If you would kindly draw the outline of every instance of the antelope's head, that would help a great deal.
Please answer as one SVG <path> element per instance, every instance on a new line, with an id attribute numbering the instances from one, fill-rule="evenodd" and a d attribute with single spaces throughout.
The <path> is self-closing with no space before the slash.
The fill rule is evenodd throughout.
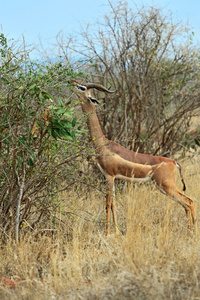
<path id="1" fill-rule="evenodd" d="M 98 100 L 91 96 L 90 89 L 94 88 L 98 90 L 107 93 L 111 93 L 109 94 L 115 93 L 115 91 L 111 91 L 103 86 L 99 84 L 90 83 L 86 84 L 81 84 L 75 81 L 76 80 L 71 80 L 70 83 L 73 86 L 73 90 L 78 97 L 80 101 L 87 104 L 91 103 L 93 105 L 99 105 L 99 104 Z"/>

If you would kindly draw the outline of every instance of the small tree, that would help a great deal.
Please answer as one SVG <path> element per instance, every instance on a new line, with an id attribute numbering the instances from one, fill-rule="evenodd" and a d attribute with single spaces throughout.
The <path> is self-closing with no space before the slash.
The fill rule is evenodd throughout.
<path id="1" fill-rule="evenodd" d="M 15 45 L 9 43 L 2 33 L 0 39 L 0 111 L 0 205 L 1 215 L 0 219 L 1 229 L 5 234 L 15 229 L 16 241 L 19 237 L 19 229 L 26 221 L 32 229 L 38 222 L 48 219 L 53 211 L 59 210 L 60 204 L 57 200 L 57 194 L 73 181 L 73 175 L 77 157 L 83 155 L 83 147 L 80 147 L 76 141 L 76 137 L 83 134 L 82 125 L 78 123 L 74 110 L 66 96 L 67 92 L 67 78 L 76 75 L 68 64 L 55 63 L 51 65 L 31 62 L 27 51 Z"/>

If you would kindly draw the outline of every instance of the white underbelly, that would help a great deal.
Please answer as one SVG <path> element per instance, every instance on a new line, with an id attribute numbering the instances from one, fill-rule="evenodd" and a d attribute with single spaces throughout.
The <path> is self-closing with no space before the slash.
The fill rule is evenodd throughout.
<path id="1" fill-rule="evenodd" d="M 152 177 L 139 178 L 129 177 L 122 175 L 118 174 L 114 177 L 117 179 L 118 179 L 129 182 L 134 183 L 143 183 L 148 182 L 151 178 Z M 106 178 L 106 174 L 105 171 L 104 171 L 99 163 L 97 163 L 99 169 Z"/>
<path id="2" fill-rule="evenodd" d="M 119 174 L 114 177 L 117 179 L 118 179 L 133 183 L 143 183 L 147 182 L 152 178 L 150 177 L 141 178 L 127 177 Z"/>

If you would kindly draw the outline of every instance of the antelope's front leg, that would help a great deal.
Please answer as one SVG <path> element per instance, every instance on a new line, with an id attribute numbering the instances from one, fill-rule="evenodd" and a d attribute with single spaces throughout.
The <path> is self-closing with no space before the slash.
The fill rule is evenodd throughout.
<path id="1" fill-rule="evenodd" d="M 115 206 L 114 191 L 114 178 L 110 176 L 106 176 L 107 183 L 107 187 L 106 204 L 107 216 L 106 223 L 107 221 L 106 228 L 106 235 L 109 235 L 110 233 L 110 227 L 111 213 L 111 209 L 112 211 L 114 224 L 115 226 L 115 232 L 118 233 L 119 233 L 117 225 L 117 219 Z"/>
<path id="2" fill-rule="evenodd" d="M 111 211 L 111 199 L 110 194 L 109 192 L 106 196 L 106 214 L 107 212 L 106 221 L 106 235 L 109 235 L 110 233 L 110 221 L 111 217 L 110 219 Z"/>
<path id="3" fill-rule="evenodd" d="M 119 231 L 117 223 L 117 219 L 116 208 L 115 193 L 115 185 L 113 181 L 113 195 L 111 204 L 111 208 L 113 216 L 113 223 L 114 221 L 116 235 L 119 235 L 120 232 Z"/>

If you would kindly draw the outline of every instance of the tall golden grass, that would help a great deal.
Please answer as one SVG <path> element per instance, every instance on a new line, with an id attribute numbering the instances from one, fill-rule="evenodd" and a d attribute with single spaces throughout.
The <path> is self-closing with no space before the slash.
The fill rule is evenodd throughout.
<path id="1" fill-rule="evenodd" d="M 187 223 L 184 209 L 172 200 L 161 194 L 152 184 L 132 186 L 128 185 L 126 189 L 117 193 L 117 211 L 121 235 L 115 236 L 113 227 L 111 236 L 105 237 L 105 200 L 102 194 L 92 191 L 86 199 L 84 195 L 86 191 L 82 190 L 79 194 L 78 202 L 74 202 L 76 195 L 62 194 L 64 200 L 63 211 L 73 207 L 73 214 L 63 216 L 60 225 L 56 227 L 54 232 L 36 229 L 32 232 L 26 233 L 17 245 L 10 238 L 5 245 L 2 241 L 0 251 L 0 299 L 91 299 L 200 299 L 200 244 L 199 237 L 193 237 L 186 231 Z M 184 173 L 187 186 L 187 194 L 193 198 L 200 200 L 200 176 L 198 160 L 196 162 L 187 160 L 183 165 Z M 200 205 L 198 200 L 195 203 L 198 218 Z M 61 220 L 61 214 L 56 217 Z M 177 182 L 181 182 L 177 177 Z"/>

